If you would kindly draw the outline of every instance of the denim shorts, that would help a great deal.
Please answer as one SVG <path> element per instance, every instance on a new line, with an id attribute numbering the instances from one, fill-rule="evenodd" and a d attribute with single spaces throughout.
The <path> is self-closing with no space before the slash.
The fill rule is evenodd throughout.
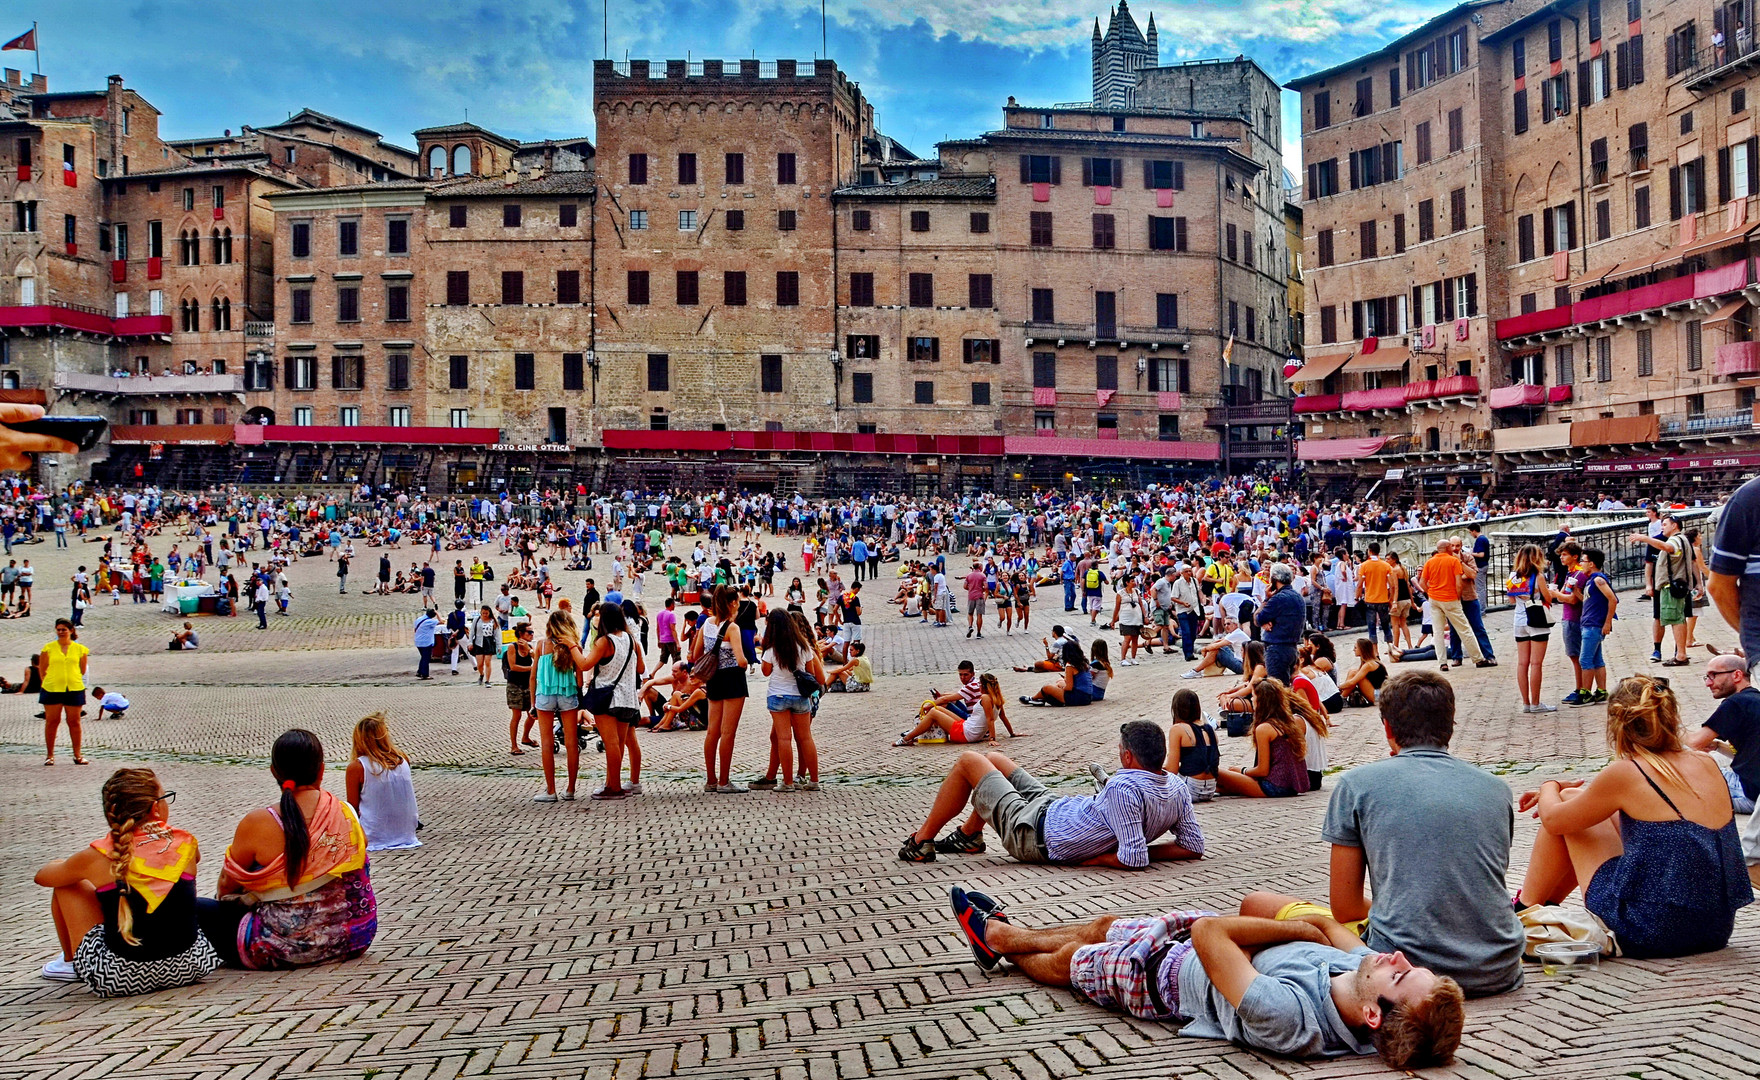
<path id="1" fill-rule="evenodd" d="M 553 695 L 549 694 L 538 694 L 534 696 L 532 707 L 533 711 L 559 713 L 570 711 L 578 711 L 580 707 L 580 697 L 576 694 Z"/>
<path id="2" fill-rule="evenodd" d="M 1582 625 L 1579 619 L 1562 620 L 1563 639 L 1565 650 L 1568 657 L 1577 659 L 1581 655 L 1582 641 Z"/>
<path id="3" fill-rule="evenodd" d="M 1602 651 L 1603 634 L 1599 626 L 1583 626 L 1581 632 L 1581 648 L 1579 656 L 1579 666 L 1586 671 L 1600 669 L 1605 667 Z"/>
<path id="4" fill-rule="evenodd" d="M 773 713 L 811 714 L 812 709 L 811 703 L 807 698 L 794 695 L 772 695 L 767 696 L 766 709 Z"/>

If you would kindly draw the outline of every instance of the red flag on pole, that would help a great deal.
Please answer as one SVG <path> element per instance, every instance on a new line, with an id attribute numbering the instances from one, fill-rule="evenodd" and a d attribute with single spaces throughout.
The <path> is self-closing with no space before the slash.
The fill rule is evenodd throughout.
<path id="1" fill-rule="evenodd" d="M 36 30 L 34 28 L 0 46 L 0 51 L 13 50 L 26 50 L 35 51 L 37 47 L 35 39 Z"/>

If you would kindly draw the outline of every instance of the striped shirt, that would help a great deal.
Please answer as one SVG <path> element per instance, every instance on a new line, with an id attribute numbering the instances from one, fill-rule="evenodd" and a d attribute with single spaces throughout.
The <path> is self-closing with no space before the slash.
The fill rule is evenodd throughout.
<path id="1" fill-rule="evenodd" d="M 1111 776 L 1099 795 L 1060 798 L 1048 809 L 1044 822 L 1047 855 L 1052 862 L 1077 863 L 1115 851 L 1120 863 L 1135 869 L 1149 864 L 1148 842 L 1172 830 L 1177 844 L 1201 856 L 1205 848 L 1203 835 L 1194 815 L 1189 787 L 1179 776 L 1126 768 Z"/>

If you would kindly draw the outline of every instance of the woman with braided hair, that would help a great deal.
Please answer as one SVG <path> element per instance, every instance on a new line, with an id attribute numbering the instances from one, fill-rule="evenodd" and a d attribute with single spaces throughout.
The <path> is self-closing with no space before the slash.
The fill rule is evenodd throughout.
<path id="1" fill-rule="evenodd" d="M 36 874 L 37 884 L 53 889 L 51 907 L 62 954 L 41 969 L 45 979 L 85 982 L 93 992 L 107 997 L 135 994 L 196 983 L 220 965 L 220 956 L 199 929 L 196 914 L 195 870 L 201 856 L 194 836 L 166 824 L 175 792 L 165 791 L 152 769 L 117 769 L 101 790 L 108 832 L 71 857 L 48 864 Z"/>

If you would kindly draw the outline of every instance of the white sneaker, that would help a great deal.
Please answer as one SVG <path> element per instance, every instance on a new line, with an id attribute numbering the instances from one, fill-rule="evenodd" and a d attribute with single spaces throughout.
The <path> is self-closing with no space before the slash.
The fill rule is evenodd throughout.
<path id="1" fill-rule="evenodd" d="M 536 803 L 556 803 L 559 797 L 553 793 L 541 792 L 533 796 L 532 801 Z"/>
<path id="2" fill-rule="evenodd" d="M 41 977 L 47 980 L 69 982 L 78 981 L 79 977 L 70 961 L 60 958 L 56 958 L 46 963 L 41 970 Z"/>
<path id="3" fill-rule="evenodd" d="M 1540 703 L 1530 706 L 1529 711 L 1533 713 L 1554 713 L 1558 711 L 1557 706 Z"/>
<path id="4" fill-rule="evenodd" d="M 716 788 L 717 793 L 730 794 L 739 794 L 748 792 L 749 788 L 743 784 L 730 782 Z"/>
<path id="5" fill-rule="evenodd" d="M 1190 670 L 1179 676 L 1183 679 L 1197 679 L 1202 677 L 1198 671 Z"/>

